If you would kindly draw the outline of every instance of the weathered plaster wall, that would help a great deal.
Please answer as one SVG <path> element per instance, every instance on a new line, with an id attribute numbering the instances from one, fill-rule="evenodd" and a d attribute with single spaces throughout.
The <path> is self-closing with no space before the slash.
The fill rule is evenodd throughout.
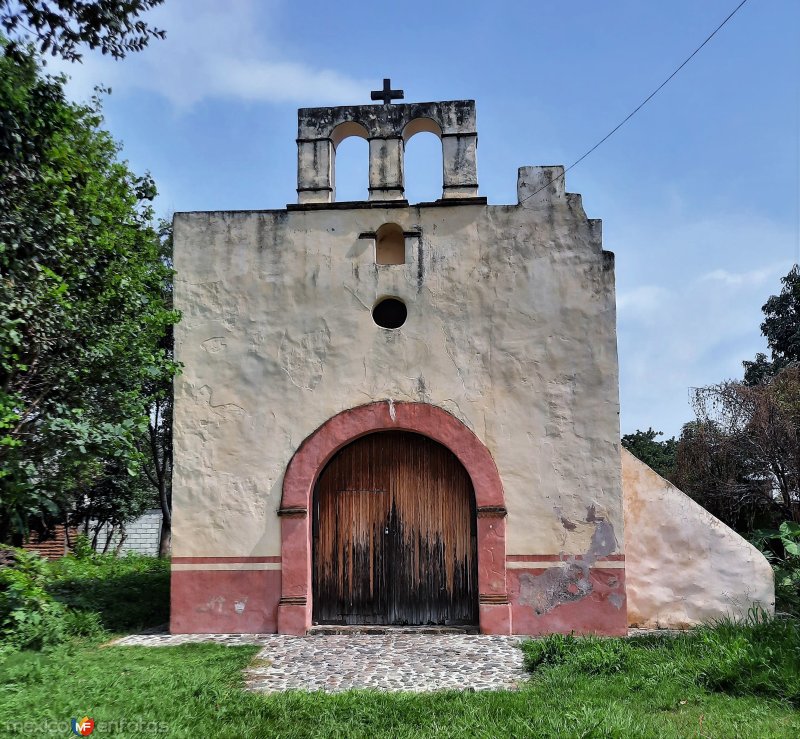
<path id="1" fill-rule="evenodd" d="M 579 196 L 565 194 L 562 178 L 548 191 L 514 206 L 488 206 L 479 202 L 420 206 L 292 208 L 279 211 L 183 213 L 175 216 L 176 305 L 183 317 L 176 330 L 176 354 L 185 369 L 176 381 L 173 546 L 173 630 L 272 630 L 283 569 L 279 510 L 284 471 L 303 440 L 339 412 L 375 401 L 414 401 L 440 407 L 464 423 L 489 450 L 501 478 L 508 515 L 504 522 L 508 560 L 508 588 L 516 633 L 577 629 L 616 633 L 625 628 L 624 544 L 619 452 L 618 396 L 613 255 L 602 250 L 600 222 L 586 218 Z M 376 265 L 374 232 L 387 221 L 397 223 L 405 233 L 406 264 Z M 372 320 L 371 307 L 386 295 L 404 300 L 409 318 L 400 330 L 380 329 Z M 524 168 L 520 176 L 521 198 L 545 175 L 537 168 Z M 505 596 L 481 593 L 482 607 L 502 610 Z M 308 609 L 304 595 L 291 598 L 296 609 Z"/>
<path id="2" fill-rule="evenodd" d="M 175 215 L 176 304 L 184 316 L 176 331 L 176 352 L 185 369 L 176 382 L 174 522 L 172 543 L 176 556 L 264 556 L 280 554 L 278 510 L 283 471 L 301 441 L 331 416 L 346 408 L 388 398 L 433 403 L 451 412 L 477 434 L 493 455 L 504 484 L 508 511 L 508 553 L 586 553 L 595 526 L 585 521 L 590 507 L 614 529 L 618 552 L 623 546 L 618 449 L 618 409 L 613 258 L 601 250 L 599 222 L 587 220 L 577 195 L 537 208 L 475 205 L 250 212 L 183 213 Z M 374 240 L 358 236 L 395 221 L 408 233 L 406 265 L 375 265 Z M 382 330 L 372 321 L 371 308 L 379 297 L 398 295 L 408 305 L 408 322 L 399 330 Z"/>
<path id="3" fill-rule="evenodd" d="M 625 526 L 629 533 L 626 543 L 626 569 L 629 624 L 633 626 L 681 628 L 726 616 L 743 618 L 753 605 L 774 612 L 774 587 L 771 567 L 762 554 L 736 533 L 623 448 L 622 468 Z"/>

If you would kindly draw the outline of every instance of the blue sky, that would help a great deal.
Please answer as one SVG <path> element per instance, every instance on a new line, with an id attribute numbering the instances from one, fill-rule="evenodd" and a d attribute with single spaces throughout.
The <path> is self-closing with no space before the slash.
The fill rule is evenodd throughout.
<path id="1" fill-rule="evenodd" d="M 571 163 L 619 122 L 677 66 L 738 3 L 734 0 L 520 2 L 434 2 L 372 3 L 265 0 L 168 0 L 148 17 L 167 32 L 168 38 L 118 63 L 88 51 L 81 65 L 50 64 L 71 74 L 71 95 L 85 99 L 100 82 L 113 88 L 105 106 L 108 129 L 124 144 L 124 155 L 136 171 L 150 170 L 159 186 L 158 214 L 187 210 L 280 208 L 295 200 L 297 107 L 366 103 L 385 76 L 406 91 L 406 101 L 476 99 L 478 115 L 480 192 L 494 204 L 515 203 L 516 168 L 526 165 Z M 650 426 L 674 435 L 691 416 L 687 389 L 741 375 L 741 362 L 765 347 L 759 328 L 762 305 L 797 258 L 800 242 L 800 3 L 795 0 L 750 0 L 732 20 L 646 108 L 567 177 L 567 190 L 581 193 L 588 216 L 603 219 L 605 248 L 616 252 L 622 433 Z M 436 137 L 425 133 L 411 140 L 407 157 L 409 200 L 435 199 L 441 181 Z M 366 142 L 350 138 L 341 146 L 337 162 L 338 199 L 360 199 L 366 195 Z"/>

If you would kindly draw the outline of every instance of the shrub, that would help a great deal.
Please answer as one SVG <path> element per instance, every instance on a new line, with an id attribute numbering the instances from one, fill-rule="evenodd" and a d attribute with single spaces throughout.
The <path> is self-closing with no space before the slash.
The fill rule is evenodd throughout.
<path id="1" fill-rule="evenodd" d="M 775 581 L 776 609 L 781 612 L 800 617 L 800 524 L 790 521 L 784 521 L 777 530 L 758 530 L 751 533 L 751 542 L 758 547 L 773 566 Z"/>
<path id="2" fill-rule="evenodd" d="M 74 637 L 94 638 L 111 631 L 123 631 L 161 625 L 168 620 L 169 596 L 169 561 L 132 554 L 122 556 L 89 554 L 85 550 L 49 563 L 36 554 L 14 549 L 10 566 L 0 567 L 0 640 L 4 651 L 22 649 L 41 649 L 58 644 Z"/>
<path id="3" fill-rule="evenodd" d="M 46 589 L 48 576 L 47 562 L 36 554 L 17 549 L 15 564 L 0 569 L 0 636 L 7 647 L 37 649 L 63 641 L 66 635 L 65 607 L 53 599 Z"/>
<path id="4" fill-rule="evenodd" d="M 80 534 L 75 537 L 72 548 L 72 555 L 75 559 L 82 560 L 91 560 L 95 558 L 96 553 L 91 544 L 90 538 L 85 534 Z"/>
<path id="5" fill-rule="evenodd" d="M 113 632 L 136 630 L 160 626 L 169 620 L 169 561 L 130 552 L 124 556 L 109 554 L 93 554 L 85 558 L 69 556 L 50 563 L 51 579 L 48 589 L 58 600 L 74 610 L 94 613 L 102 627 Z"/>

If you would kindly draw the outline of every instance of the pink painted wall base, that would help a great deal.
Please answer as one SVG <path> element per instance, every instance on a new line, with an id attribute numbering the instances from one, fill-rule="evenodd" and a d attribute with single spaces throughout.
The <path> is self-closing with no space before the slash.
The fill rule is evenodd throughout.
<path id="1" fill-rule="evenodd" d="M 508 603 L 479 603 L 480 631 L 485 634 L 543 635 L 549 633 L 569 633 L 623 636 L 628 632 L 623 569 L 596 567 L 590 570 L 587 582 L 574 586 L 567 577 L 560 583 L 561 589 L 551 587 L 557 582 L 555 568 L 512 569 L 508 571 Z M 311 626 L 311 603 L 300 598 L 281 601 L 281 572 L 276 570 L 181 570 L 172 572 L 172 609 L 170 627 L 172 633 L 276 633 L 303 636 Z"/>
<path id="2" fill-rule="evenodd" d="M 278 604 L 280 597 L 280 571 L 276 570 L 173 570 L 171 576 L 171 610 L 170 633 L 276 633 Z"/>

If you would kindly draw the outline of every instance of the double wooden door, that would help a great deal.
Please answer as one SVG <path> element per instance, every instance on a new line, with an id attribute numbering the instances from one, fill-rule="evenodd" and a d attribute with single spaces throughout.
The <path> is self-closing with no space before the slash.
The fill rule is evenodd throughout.
<path id="1" fill-rule="evenodd" d="M 313 619 L 319 624 L 470 625 L 477 623 L 477 560 L 474 492 L 467 471 L 448 449 L 424 436 L 408 432 L 379 432 L 360 438 L 337 452 L 323 471 L 315 487 L 313 518 Z"/>

